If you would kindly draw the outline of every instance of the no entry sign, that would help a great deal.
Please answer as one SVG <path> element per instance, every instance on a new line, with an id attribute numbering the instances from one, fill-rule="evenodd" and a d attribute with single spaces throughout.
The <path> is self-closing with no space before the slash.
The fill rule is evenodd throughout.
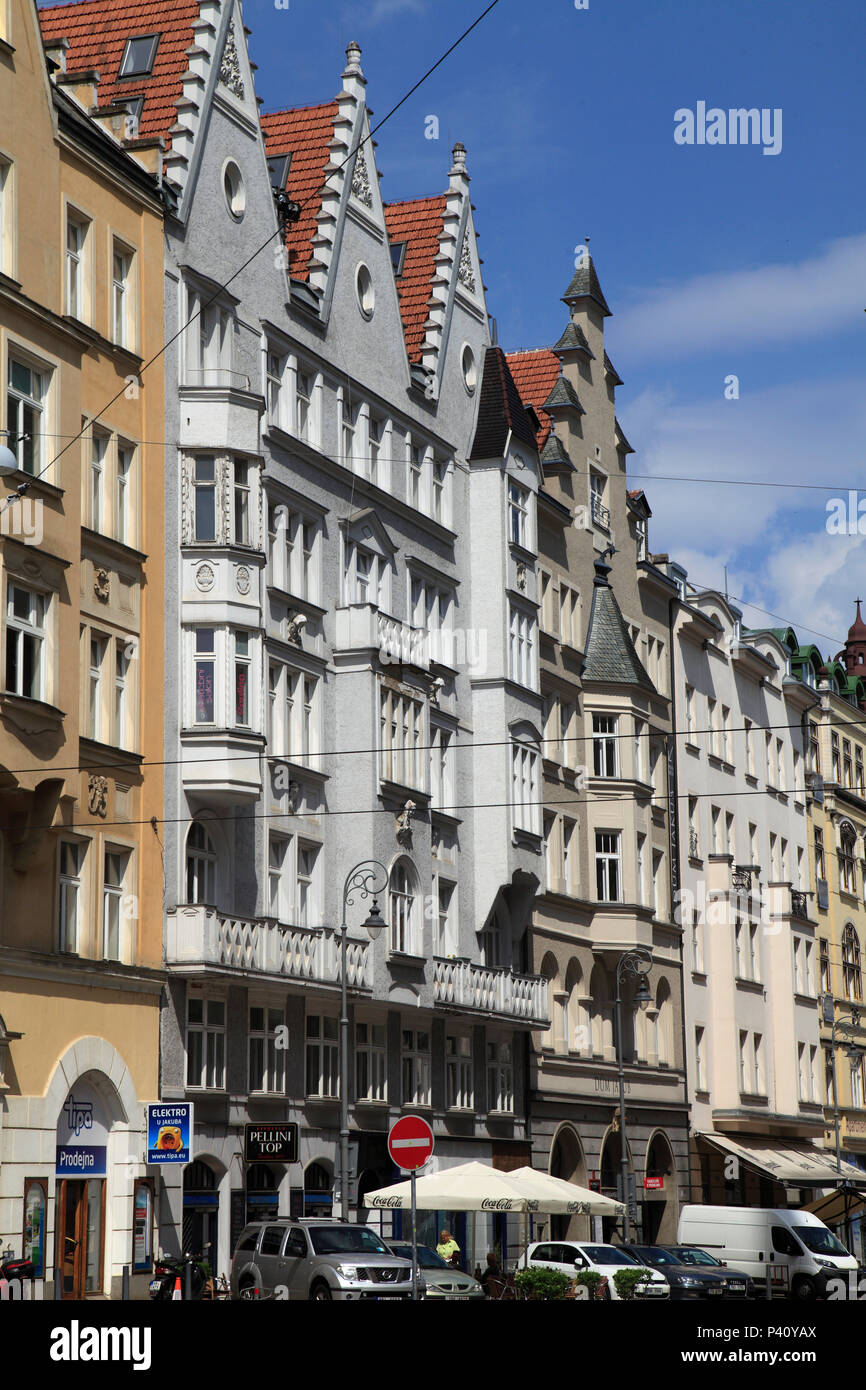
<path id="1" fill-rule="evenodd" d="M 410 1115 L 402 1118 L 393 1125 L 388 1135 L 388 1150 L 393 1161 L 401 1169 L 411 1171 L 421 1167 L 433 1153 L 434 1145 L 434 1137 L 430 1125 L 421 1117 Z"/>

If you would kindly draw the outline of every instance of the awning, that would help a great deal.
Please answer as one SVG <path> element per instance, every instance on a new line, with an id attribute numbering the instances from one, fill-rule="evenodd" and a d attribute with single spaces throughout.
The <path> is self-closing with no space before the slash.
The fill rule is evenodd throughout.
<path id="1" fill-rule="evenodd" d="M 866 1210 L 866 1191 L 846 1184 L 844 1186 L 814 1200 L 800 1209 L 814 1214 L 827 1225 L 840 1225 L 851 1219 L 861 1216 Z"/>
<path id="2" fill-rule="evenodd" d="M 841 1173 L 837 1171 L 834 1153 L 816 1147 L 805 1141 L 801 1143 L 769 1140 L 744 1136 L 733 1137 L 715 1132 L 704 1132 L 698 1135 L 720 1150 L 733 1155 L 748 1166 L 768 1175 L 781 1184 L 792 1186 L 836 1187 L 843 1181 L 861 1184 L 865 1181 L 863 1170 L 843 1159 L 841 1163 Z"/>

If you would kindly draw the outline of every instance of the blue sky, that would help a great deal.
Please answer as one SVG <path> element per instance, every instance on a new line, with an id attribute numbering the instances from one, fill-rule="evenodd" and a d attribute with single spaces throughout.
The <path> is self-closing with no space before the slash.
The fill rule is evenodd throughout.
<path id="1" fill-rule="evenodd" d="M 858 0 L 593 0 L 581 11 L 570 0 L 502 0 L 481 25 L 380 132 L 377 156 L 385 198 L 421 196 L 444 188 L 451 146 L 458 138 L 466 144 L 489 303 L 506 348 L 555 342 L 566 320 L 560 296 L 570 277 L 575 247 L 587 233 L 613 317 L 607 321 L 607 347 L 626 385 L 618 390 L 618 413 L 634 448 L 632 473 L 855 485 L 864 477 L 863 290 L 866 250 L 862 157 L 866 7 Z M 653 506 L 652 546 L 678 558 L 700 584 L 721 585 L 726 564 L 730 591 L 785 617 L 827 651 L 843 642 L 857 593 L 866 590 L 866 536 L 828 535 L 825 492 L 661 482 L 634 476 Z M 360 42 L 370 104 L 379 119 L 484 7 L 464 0 L 291 0 L 287 11 L 266 0 L 247 0 L 245 11 L 264 109 L 326 100 L 337 88 L 346 41 Z M 674 112 L 702 100 L 710 107 L 782 108 L 782 149 L 764 156 L 761 146 L 675 145 Z M 439 116 L 440 140 L 424 139 L 424 117 Z M 739 399 L 725 400 L 725 377 L 739 378 Z M 746 619 L 757 624 L 772 621 L 748 608 Z"/>
<path id="2" fill-rule="evenodd" d="M 385 199 L 426 195 L 444 188 L 454 140 L 466 144 L 490 309 L 506 348 L 551 344 L 563 329 L 566 311 L 559 298 L 571 275 L 575 247 L 587 233 L 613 317 L 606 325 L 607 348 L 625 384 L 618 392 L 618 414 L 636 453 L 630 459 L 633 485 L 645 487 L 654 511 L 650 545 L 677 558 L 700 585 L 721 586 L 726 565 L 730 592 L 778 613 L 824 650 L 837 650 L 852 618 L 854 596 L 866 592 L 866 403 L 863 338 L 866 268 L 863 161 L 866 6 L 859 0 L 592 0 L 580 11 L 572 0 L 503 0 L 380 132 L 377 156 Z M 359 41 L 374 117 L 379 120 L 482 10 L 486 0 L 292 0 L 247 0 L 244 9 L 264 110 L 323 101 L 336 94 L 347 41 Z M 676 145 L 674 112 L 706 106 L 782 109 L 782 151 L 766 156 L 760 145 Z M 863 479 L 864 535 L 828 535 L 826 501 Z M 767 488 L 652 481 L 663 474 L 769 481 Z M 780 488 L 780 481 L 832 484 L 827 493 Z M 424 139 L 426 115 L 439 116 L 440 140 Z M 739 399 L 725 400 L 725 379 L 738 377 Z M 749 608 L 745 618 L 756 625 L 772 621 Z"/>

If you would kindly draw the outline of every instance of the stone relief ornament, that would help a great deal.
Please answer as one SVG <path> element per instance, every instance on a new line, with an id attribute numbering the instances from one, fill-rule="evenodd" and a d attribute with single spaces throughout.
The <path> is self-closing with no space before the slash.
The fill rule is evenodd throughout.
<path id="1" fill-rule="evenodd" d="M 100 567 L 95 570 L 94 577 L 94 592 L 95 596 L 100 602 L 107 603 L 110 596 L 110 580 L 109 571 L 103 567 Z"/>
<path id="2" fill-rule="evenodd" d="M 215 576 L 213 568 L 208 564 L 202 564 L 198 566 L 195 575 L 195 582 L 198 589 L 203 592 L 207 592 L 213 588 L 215 581 Z"/>
<path id="3" fill-rule="evenodd" d="M 287 803 L 286 814 L 291 815 L 296 814 L 301 798 L 301 789 L 300 784 L 293 780 L 289 782 L 287 797 Z"/>
<path id="4" fill-rule="evenodd" d="M 102 817 L 107 814 L 108 792 L 108 780 L 103 776 L 91 774 L 88 779 L 88 805 L 90 813 Z"/>
<path id="5" fill-rule="evenodd" d="M 249 569 L 243 565 L 236 568 L 236 586 L 238 593 L 244 596 L 249 594 L 251 586 L 251 578 Z"/>
<path id="6" fill-rule="evenodd" d="M 518 589 L 522 592 L 526 592 L 527 582 L 527 570 L 526 565 L 522 563 L 518 563 L 516 569 L 516 578 Z"/>
<path id="7" fill-rule="evenodd" d="M 395 834 L 399 843 L 405 847 L 412 847 L 412 831 L 411 827 L 417 805 L 411 800 L 407 800 L 401 811 L 395 814 Z"/>
<path id="8" fill-rule="evenodd" d="M 363 204 L 369 208 L 373 207 L 373 201 L 368 172 L 363 146 L 358 149 L 356 157 L 352 182 L 352 191 L 355 197 Z"/>
<path id="9" fill-rule="evenodd" d="M 244 99 L 245 91 L 241 73 L 233 20 L 229 27 L 219 73 L 219 80 L 232 92 L 242 100 Z"/>
<path id="10" fill-rule="evenodd" d="M 458 272 L 458 279 L 472 295 L 476 293 L 476 283 L 473 270 L 471 253 L 469 241 L 469 233 L 467 228 L 464 236 Z"/>

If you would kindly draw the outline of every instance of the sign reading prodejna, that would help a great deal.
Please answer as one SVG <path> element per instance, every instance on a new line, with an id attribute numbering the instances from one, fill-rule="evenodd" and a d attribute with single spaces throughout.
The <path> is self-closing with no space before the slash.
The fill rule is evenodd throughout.
<path id="1" fill-rule="evenodd" d="M 188 1164 L 192 1159 L 193 1104 L 188 1102 L 169 1104 L 151 1104 L 147 1106 L 147 1164 L 158 1163 Z"/>
<path id="2" fill-rule="evenodd" d="M 298 1151 L 298 1124 L 294 1122 L 267 1122 L 265 1123 L 247 1123 L 244 1127 L 244 1157 L 247 1162 L 270 1162 L 293 1163 L 297 1161 Z"/>

